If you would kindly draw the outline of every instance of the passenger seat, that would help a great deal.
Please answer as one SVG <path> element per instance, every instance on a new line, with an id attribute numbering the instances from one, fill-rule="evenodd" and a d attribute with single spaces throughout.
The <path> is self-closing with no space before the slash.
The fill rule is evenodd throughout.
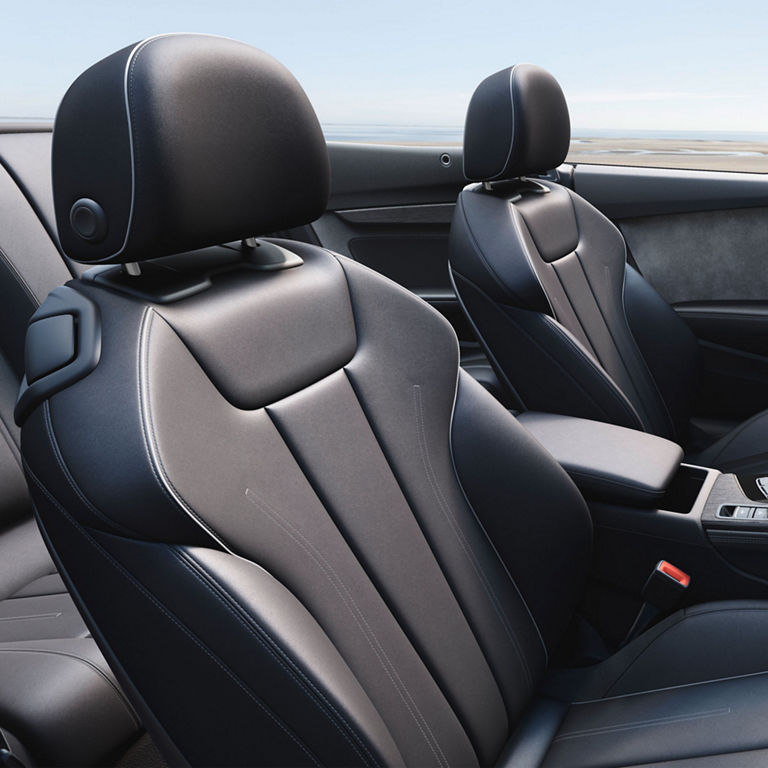
<path id="1" fill-rule="evenodd" d="M 136 715 L 97 648 L 52 561 L 36 524 L 23 474 L 19 446 L 20 433 L 13 420 L 13 410 L 24 369 L 24 340 L 27 321 L 51 289 L 73 278 L 37 214 L 46 209 L 50 214 L 50 132 L 14 132 L 0 132 L 0 361 L 0 750 L 8 745 L 15 756 L 27 764 L 87 766 L 117 760 L 140 736 L 142 729 Z"/>
<path id="2" fill-rule="evenodd" d="M 476 89 L 467 112 L 464 139 L 464 171 L 472 183 L 459 195 L 449 237 L 450 272 L 460 301 L 502 383 L 523 408 L 604 421 L 666 437 L 684 446 L 690 445 L 689 422 L 699 371 L 699 345 L 687 325 L 627 261 L 626 245 L 619 230 L 591 204 L 566 187 L 542 177 L 566 159 L 570 138 L 569 112 L 560 86 L 550 74 L 533 65 L 521 64 L 490 75 Z M 768 474 L 768 411 L 761 412 L 701 452 L 688 452 L 687 461 L 729 472 Z"/>

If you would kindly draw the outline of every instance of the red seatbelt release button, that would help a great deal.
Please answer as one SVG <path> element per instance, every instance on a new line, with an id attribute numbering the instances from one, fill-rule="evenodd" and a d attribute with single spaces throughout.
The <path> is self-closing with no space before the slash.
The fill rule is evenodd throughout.
<path id="1" fill-rule="evenodd" d="M 662 560 L 657 564 L 656 569 L 676 581 L 685 588 L 689 586 L 690 582 L 690 576 L 680 569 L 668 562 L 669 561 Z"/>
<path id="2" fill-rule="evenodd" d="M 666 616 L 678 605 L 690 584 L 691 578 L 687 573 L 665 560 L 661 560 L 655 565 L 642 590 L 642 597 L 644 602 L 622 645 L 625 645 L 646 630 L 655 619 Z"/>
<path id="3" fill-rule="evenodd" d="M 656 608 L 660 613 L 666 613 L 677 605 L 691 582 L 691 576 L 667 561 L 663 560 L 658 562 L 645 584 L 642 593 L 645 602 Z"/>

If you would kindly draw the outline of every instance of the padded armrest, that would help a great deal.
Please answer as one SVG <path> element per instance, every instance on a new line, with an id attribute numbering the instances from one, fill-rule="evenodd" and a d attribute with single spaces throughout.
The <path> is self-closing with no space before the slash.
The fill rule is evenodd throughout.
<path id="1" fill-rule="evenodd" d="M 683 449 L 669 440 L 638 431 L 605 423 L 561 415 L 527 411 L 518 416 L 519 421 L 567 471 L 584 495 L 589 498 L 619 502 L 637 506 L 655 506 L 664 495 L 683 458 Z"/>

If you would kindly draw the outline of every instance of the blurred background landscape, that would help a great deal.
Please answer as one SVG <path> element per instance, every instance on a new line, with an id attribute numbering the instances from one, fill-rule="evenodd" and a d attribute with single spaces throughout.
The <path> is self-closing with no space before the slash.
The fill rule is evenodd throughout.
<path id="1" fill-rule="evenodd" d="M 568 161 L 578 163 L 622 165 L 768 173 L 768 133 L 685 131 L 687 132 L 638 130 L 632 133 L 621 131 L 576 129 L 572 140 Z M 376 124 L 364 125 L 339 123 L 323 125 L 327 140 L 382 144 L 456 146 L 462 143 L 462 128 Z"/>

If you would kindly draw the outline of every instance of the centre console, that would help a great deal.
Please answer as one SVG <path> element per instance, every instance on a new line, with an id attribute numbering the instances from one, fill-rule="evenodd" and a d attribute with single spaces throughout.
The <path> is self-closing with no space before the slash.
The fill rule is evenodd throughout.
<path id="1" fill-rule="evenodd" d="M 595 530 L 595 546 L 593 558 L 591 618 L 617 640 L 637 613 L 642 588 L 656 563 L 665 559 L 692 576 L 685 598 L 685 605 L 725 599 L 768 598 L 768 477 L 738 476 L 684 463 L 682 448 L 668 440 L 634 430 L 598 422 L 552 414 L 526 412 L 517 416 L 520 423 L 546 448 L 571 476 L 589 504 Z"/>

